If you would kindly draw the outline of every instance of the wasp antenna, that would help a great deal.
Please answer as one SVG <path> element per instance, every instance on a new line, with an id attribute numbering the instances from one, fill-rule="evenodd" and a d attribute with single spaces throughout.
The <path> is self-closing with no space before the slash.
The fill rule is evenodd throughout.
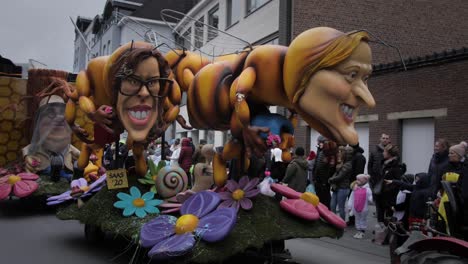
<path id="1" fill-rule="evenodd" d="M 383 40 L 368 30 L 364 29 L 359 29 L 361 30 L 356 30 L 348 32 L 345 34 L 349 35 L 360 32 L 365 32 L 367 33 L 377 40 L 378 41 L 369 41 L 371 42 L 384 45 L 385 46 L 395 49 L 398 53 L 399 57 L 405 71 L 407 70 L 407 68 L 404 60 L 402 56 L 399 48 L 393 45 L 387 43 Z"/>
<path id="2" fill-rule="evenodd" d="M 158 49 L 160 47 L 164 46 L 168 48 L 178 55 L 181 56 L 185 51 L 185 49 L 183 49 L 183 53 L 181 54 L 172 47 L 166 43 L 165 44 L 164 42 L 160 44 L 155 47 L 154 50 Z"/>

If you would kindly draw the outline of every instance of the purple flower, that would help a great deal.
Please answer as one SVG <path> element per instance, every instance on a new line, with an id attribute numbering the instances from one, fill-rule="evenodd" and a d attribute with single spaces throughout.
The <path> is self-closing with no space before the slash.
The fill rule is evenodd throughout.
<path id="1" fill-rule="evenodd" d="M 164 202 L 157 206 L 162 209 L 161 214 L 165 214 L 178 212 L 182 206 L 182 205 L 185 201 L 196 193 L 196 192 L 189 190 L 179 193 L 175 196 L 168 199 Z"/>
<path id="2" fill-rule="evenodd" d="M 152 248 L 147 255 L 152 258 L 164 259 L 183 255 L 192 250 L 198 238 L 207 242 L 214 242 L 222 240 L 227 236 L 234 227 L 237 218 L 236 211 L 232 208 L 228 208 L 216 209 L 220 201 L 220 196 L 216 193 L 208 191 L 202 191 L 192 196 L 184 202 L 180 210 L 182 215 L 178 218 L 168 215 L 162 215 L 157 217 L 143 226 L 140 233 L 140 242 L 143 247 Z"/>
<path id="3" fill-rule="evenodd" d="M 241 206 L 245 210 L 250 210 L 253 206 L 252 202 L 250 198 L 255 197 L 261 191 L 256 188 L 260 178 L 256 178 L 249 180 L 248 176 L 243 176 L 239 181 L 239 183 L 233 180 L 228 180 L 226 187 L 228 191 L 219 193 L 220 196 L 223 201 L 219 206 L 219 208 L 230 207 L 236 208 L 237 212 Z"/>
<path id="4" fill-rule="evenodd" d="M 80 178 L 71 182 L 71 190 L 65 192 L 59 195 L 54 196 L 47 198 L 47 205 L 54 205 L 62 203 L 69 200 L 83 198 L 89 196 L 94 193 L 100 190 L 106 183 L 106 175 L 102 175 L 101 177 L 91 184 L 89 186 L 88 183 L 84 178 Z"/>

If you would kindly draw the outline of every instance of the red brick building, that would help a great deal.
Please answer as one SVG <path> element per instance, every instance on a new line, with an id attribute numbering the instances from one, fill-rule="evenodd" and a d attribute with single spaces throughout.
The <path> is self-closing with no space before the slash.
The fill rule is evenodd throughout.
<path id="1" fill-rule="evenodd" d="M 279 43 L 286 45 L 297 35 L 310 28 L 320 26 L 329 26 L 345 32 L 358 29 L 365 29 L 386 42 L 399 48 L 407 67 L 405 72 L 396 50 L 376 43 L 371 43 L 374 59 L 374 73 L 368 85 L 378 104 L 374 109 L 362 109 L 357 125 L 361 144 L 368 154 L 367 146 L 372 146 L 378 143 L 378 138 L 383 131 L 391 136 L 392 142 L 401 146 L 403 159 L 408 165 L 408 172 L 426 171 L 431 153 L 434 138 L 444 137 L 453 143 L 468 139 L 468 110 L 465 103 L 468 97 L 468 1 L 461 0 L 445 1 L 406 1 L 360 0 L 332 1 L 306 0 L 282 0 L 280 8 L 280 20 Z M 308 148 L 315 145 L 316 133 L 306 126 L 298 127 L 295 135 L 297 144 Z"/>

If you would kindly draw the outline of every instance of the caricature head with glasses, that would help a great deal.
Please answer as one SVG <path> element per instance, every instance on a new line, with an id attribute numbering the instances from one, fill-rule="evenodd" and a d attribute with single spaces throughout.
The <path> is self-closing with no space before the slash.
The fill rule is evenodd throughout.
<path id="1" fill-rule="evenodd" d="M 138 141 L 145 141 L 151 129 L 157 122 L 158 118 L 161 118 L 164 100 L 169 93 L 172 87 L 173 81 L 169 79 L 170 69 L 167 62 L 159 51 L 149 48 L 131 48 L 119 58 L 113 68 L 109 73 L 112 81 L 112 86 L 114 91 L 114 103 L 117 116 L 133 140 Z"/>

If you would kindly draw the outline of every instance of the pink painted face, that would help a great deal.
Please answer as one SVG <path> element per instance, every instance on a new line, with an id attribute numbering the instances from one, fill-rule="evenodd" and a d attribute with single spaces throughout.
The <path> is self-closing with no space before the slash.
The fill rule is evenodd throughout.
<path id="1" fill-rule="evenodd" d="M 157 119 L 158 113 L 157 105 L 158 101 L 156 97 L 151 96 L 146 85 L 143 85 L 136 95 L 128 96 L 121 93 L 118 94 L 117 103 L 117 114 L 127 132 L 128 131 L 129 135 L 134 141 L 138 142 L 145 141 L 150 130 L 155 124 Z M 157 61 L 153 56 L 141 62 L 134 71 L 134 76 L 139 79 L 146 81 L 160 76 L 159 65 Z M 132 90 L 132 86 L 138 85 L 140 84 L 130 79 L 122 80 L 122 84 L 121 90 Z M 159 89 L 159 82 L 155 82 L 152 89 Z"/>
<path id="2" fill-rule="evenodd" d="M 319 121 L 334 137 L 336 141 L 353 145 L 358 143 L 358 136 L 354 126 L 355 119 L 361 106 L 366 105 L 369 107 L 374 107 L 375 103 L 374 99 L 367 87 L 367 81 L 372 71 L 371 59 L 372 60 L 370 47 L 367 43 L 361 42 L 348 58 L 333 68 L 320 70 L 311 77 L 307 87 L 298 102 L 300 109 L 307 114 Z M 307 116 L 303 118 L 307 121 Z"/>

